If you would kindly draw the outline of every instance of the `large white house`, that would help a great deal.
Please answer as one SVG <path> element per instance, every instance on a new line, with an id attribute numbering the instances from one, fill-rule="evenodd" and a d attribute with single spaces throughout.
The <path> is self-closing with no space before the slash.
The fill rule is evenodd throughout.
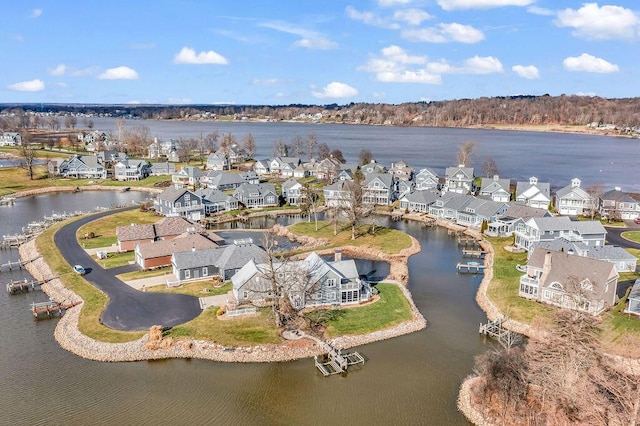
<path id="1" fill-rule="evenodd" d="M 594 207 L 594 200 L 592 196 L 588 194 L 585 190 L 581 188 L 581 181 L 577 178 L 571 179 L 571 184 L 562 188 L 556 192 L 554 208 L 560 215 L 583 215 L 589 213 Z"/>
<path id="2" fill-rule="evenodd" d="M 582 242 L 588 246 L 602 246 L 605 244 L 606 230 L 599 221 L 572 221 L 568 216 L 557 216 L 555 217 L 534 217 L 523 223 L 518 224 L 515 230 L 515 246 L 527 250 L 534 242 L 552 241 L 558 238 L 564 238 L 570 241 L 578 241 Z"/>

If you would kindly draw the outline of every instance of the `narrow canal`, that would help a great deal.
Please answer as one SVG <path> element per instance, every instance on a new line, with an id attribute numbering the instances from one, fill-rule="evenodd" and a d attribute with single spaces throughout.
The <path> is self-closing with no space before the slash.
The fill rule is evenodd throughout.
<path id="1" fill-rule="evenodd" d="M 478 334 L 478 324 L 486 319 L 473 299 L 482 276 L 455 273 L 455 264 L 461 260 L 461 252 L 454 239 L 441 229 L 424 229 L 417 224 L 400 222 L 389 224 L 413 235 L 420 241 L 423 251 L 410 259 L 410 288 L 416 304 L 429 323 L 428 328 L 410 335 L 368 345 L 357 349 L 369 359 L 364 367 L 343 377 L 322 378 L 309 359 L 286 363 L 262 364 L 227 364 L 196 360 L 176 360 L 111 364 L 88 361 L 62 350 L 52 336 L 57 320 L 34 322 L 28 308 L 32 301 L 46 300 L 46 296 L 38 292 L 12 296 L 0 291 L 0 393 L 0 424 L 210 424 L 217 422 L 248 425 L 305 424 L 372 424 L 443 425 L 468 424 L 455 407 L 459 383 L 472 371 L 473 357 L 489 347 Z M 145 195 L 132 193 L 85 192 L 77 194 L 61 194 L 19 199 L 13 207 L 0 207 L 0 235 L 19 233 L 22 226 L 54 211 L 90 210 L 100 205 L 124 204 Z M 25 277 L 24 272 L 0 273 L 0 284 Z M 0 263 L 18 259 L 16 250 L 0 252 Z"/>

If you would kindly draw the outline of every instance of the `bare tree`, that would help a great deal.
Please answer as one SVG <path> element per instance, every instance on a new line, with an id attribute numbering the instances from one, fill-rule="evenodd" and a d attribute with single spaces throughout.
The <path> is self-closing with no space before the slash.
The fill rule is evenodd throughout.
<path id="1" fill-rule="evenodd" d="M 276 157 L 284 157 L 288 156 L 288 146 L 279 138 L 274 141 L 273 150 L 273 156 Z"/>
<path id="2" fill-rule="evenodd" d="M 337 203 L 338 209 L 337 214 L 345 217 L 351 229 L 351 239 L 355 240 L 357 236 L 356 231 L 359 223 L 373 212 L 373 205 L 365 202 L 365 190 L 362 185 L 363 179 L 361 175 L 354 175 L 354 179 L 350 181 L 345 181 L 343 185 L 343 189 L 340 193 Z"/>
<path id="3" fill-rule="evenodd" d="M 231 170 L 232 164 L 230 157 L 230 153 L 232 148 L 237 144 L 235 136 L 229 133 L 223 135 L 220 145 L 220 151 L 225 157 L 227 161 L 228 169 Z"/>
<path id="4" fill-rule="evenodd" d="M 499 172 L 496 164 L 492 157 L 488 156 L 485 160 L 483 164 L 484 175 L 488 178 L 491 178 L 499 174 Z"/>
<path id="5" fill-rule="evenodd" d="M 70 114 L 66 114 L 64 118 L 64 126 L 67 128 L 75 129 L 75 128 L 77 124 L 77 118 L 74 116 Z"/>
<path id="6" fill-rule="evenodd" d="M 292 144 L 293 156 L 294 156 L 301 159 L 304 154 L 305 140 L 300 136 L 295 136 L 292 140 Z"/>
<path id="7" fill-rule="evenodd" d="M 319 160 L 323 160 L 329 158 L 331 154 L 331 151 L 329 147 L 326 143 L 320 143 L 318 146 L 318 154 Z"/>
<path id="8" fill-rule="evenodd" d="M 302 207 L 302 211 L 307 213 L 308 217 L 308 222 L 310 222 L 313 213 L 315 224 L 315 230 L 318 231 L 318 221 L 317 208 L 316 204 L 318 197 L 316 193 L 309 183 L 305 182 L 302 186 L 301 191 L 301 198 L 302 202 L 301 207 Z"/>
<path id="9" fill-rule="evenodd" d="M 318 144 L 317 136 L 312 132 L 307 135 L 306 142 L 306 151 L 308 155 L 309 160 L 313 159 L 316 148 Z"/>
<path id="10" fill-rule="evenodd" d="M 204 136 L 201 141 L 202 145 L 202 149 L 206 152 L 210 153 L 216 151 L 218 147 L 217 145 L 219 137 L 219 133 L 217 131 L 213 131 Z"/>
<path id="11" fill-rule="evenodd" d="M 477 149 L 476 143 L 472 141 L 469 141 L 464 143 L 460 146 L 456 156 L 459 165 L 470 166 L 472 162 L 474 156 Z"/>
<path id="12" fill-rule="evenodd" d="M 27 171 L 30 180 L 34 180 L 34 168 L 36 157 L 36 151 L 31 147 L 30 142 L 31 138 L 30 133 L 26 132 L 22 132 L 21 158 L 21 167 Z"/>
<path id="13" fill-rule="evenodd" d="M 369 164 L 373 159 L 373 155 L 369 149 L 362 148 L 359 154 L 360 165 L 364 165 Z"/>
<path id="14" fill-rule="evenodd" d="M 94 125 L 94 121 L 88 118 L 84 118 L 83 122 L 85 126 L 89 129 L 93 129 Z"/>
<path id="15" fill-rule="evenodd" d="M 586 188 L 586 192 L 588 193 L 591 198 L 591 204 L 589 207 L 591 218 L 593 220 L 598 212 L 600 199 L 604 193 L 604 183 L 593 183 Z"/>
<path id="16" fill-rule="evenodd" d="M 339 149 L 335 149 L 331 151 L 330 156 L 332 157 L 341 163 L 345 163 L 346 161 L 344 158 L 342 151 Z"/>
<path id="17" fill-rule="evenodd" d="M 246 153 L 249 159 L 253 159 L 255 155 L 257 149 L 254 136 L 250 133 L 248 134 L 247 134 L 243 140 L 242 147 L 243 149 Z"/>
<path id="18" fill-rule="evenodd" d="M 197 140 L 192 138 L 188 139 L 183 138 L 179 138 L 178 140 L 177 153 L 180 160 L 185 162 L 189 164 L 192 158 L 193 152 L 197 146 Z"/>

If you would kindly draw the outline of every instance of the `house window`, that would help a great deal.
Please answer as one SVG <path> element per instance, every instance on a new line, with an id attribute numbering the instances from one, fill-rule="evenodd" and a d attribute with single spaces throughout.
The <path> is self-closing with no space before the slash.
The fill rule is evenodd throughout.
<path id="1" fill-rule="evenodd" d="M 336 285 L 336 279 L 334 278 L 330 278 L 326 280 L 327 287 L 335 287 Z"/>
<path id="2" fill-rule="evenodd" d="M 248 298 L 248 291 L 243 291 L 243 298 L 246 299 Z"/>
<path id="3" fill-rule="evenodd" d="M 593 291 L 593 285 L 587 278 L 580 283 L 581 287 L 581 289 L 589 291 Z"/>
<path id="4" fill-rule="evenodd" d="M 203 267 L 202 270 L 202 276 L 204 277 L 208 276 L 208 267 Z"/>
<path id="5" fill-rule="evenodd" d="M 185 279 L 190 279 L 191 275 L 191 271 L 188 269 L 184 271 L 184 275 Z"/>
<path id="6" fill-rule="evenodd" d="M 359 300 L 358 295 L 358 290 L 350 290 L 346 291 L 342 292 L 341 302 L 344 303 L 349 303 L 356 302 Z"/>

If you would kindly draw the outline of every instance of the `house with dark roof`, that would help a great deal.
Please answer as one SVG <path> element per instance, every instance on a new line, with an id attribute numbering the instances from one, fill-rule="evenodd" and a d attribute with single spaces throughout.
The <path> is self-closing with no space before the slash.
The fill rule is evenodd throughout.
<path id="1" fill-rule="evenodd" d="M 467 194 L 473 191 L 474 168 L 466 167 L 463 165 L 458 165 L 460 166 L 446 168 L 445 173 L 445 183 L 443 188 L 443 192 L 453 192 L 461 194 Z"/>
<path id="2" fill-rule="evenodd" d="M 532 218 L 525 222 L 518 224 L 515 230 L 515 246 L 523 249 L 528 250 L 534 242 L 551 241 L 559 238 L 563 238 L 573 241 L 579 241 L 589 246 L 600 246 L 604 245 L 607 231 L 603 226 L 600 221 L 572 221 L 568 216 L 557 216 L 555 217 L 542 217 Z"/>
<path id="3" fill-rule="evenodd" d="M 154 207 L 157 212 L 165 216 L 181 216 L 186 218 L 191 221 L 199 221 L 204 214 L 204 208 L 201 197 L 180 185 L 174 185 L 166 188 L 163 192 L 158 195 L 154 201 Z"/>
<path id="4" fill-rule="evenodd" d="M 146 270 L 170 266 L 172 254 L 178 252 L 183 252 L 193 249 L 200 250 L 218 247 L 225 244 L 224 240 L 214 234 L 207 234 L 195 232 L 188 232 L 171 239 L 160 240 L 136 244 L 135 251 L 135 259 L 140 268 Z"/>
<path id="5" fill-rule="evenodd" d="M 279 198 L 274 185 L 269 183 L 253 184 L 245 183 L 235 189 L 233 196 L 247 208 L 257 208 L 274 207 L 279 205 Z"/>
<path id="6" fill-rule="evenodd" d="M 200 182 L 208 188 L 218 189 L 222 191 L 233 190 L 247 182 L 240 174 L 214 170 L 202 176 Z"/>
<path id="7" fill-rule="evenodd" d="M 599 198 L 599 210 L 602 217 L 614 219 L 636 219 L 640 217 L 640 201 L 636 200 L 626 193 L 622 192 L 620 187 L 616 187 L 615 189 L 602 194 Z"/>
<path id="8" fill-rule="evenodd" d="M 494 201 L 499 202 L 509 202 L 511 198 L 510 187 L 510 180 L 502 178 L 495 174 L 492 178 L 482 178 L 481 183 L 481 187 L 478 195 L 489 198 Z"/>
<path id="9" fill-rule="evenodd" d="M 195 191 L 196 195 L 200 196 L 204 205 L 205 215 L 208 215 L 223 211 L 238 210 L 238 199 L 217 189 L 206 188 L 208 189 L 200 189 Z"/>
<path id="10" fill-rule="evenodd" d="M 171 261 L 173 270 L 173 274 L 179 282 L 189 281 L 212 277 L 219 277 L 223 280 L 229 280 L 237 272 L 250 261 L 261 263 L 266 262 L 266 252 L 260 247 L 249 241 L 235 241 L 231 244 L 218 247 L 200 250 L 192 249 L 185 251 L 173 253 Z"/>
<path id="11" fill-rule="evenodd" d="M 361 278 L 355 260 L 343 260 L 338 253 L 333 261 L 329 261 L 312 252 L 304 260 L 283 262 L 274 264 L 274 271 L 270 271 L 268 265 L 253 260 L 244 265 L 231 279 L 233 285 L 234 307 L 245 305 L 263 305 L 270 302 L 273 296 L 272 290 L 275 286 L 288 298 L 293 308 L 297 310 L 312 306 L 357 304 L 369 300 L 372 294 L 369 283 Z M 274 275 L 276 282 L 271 282 Z"/>
<path id="12" fill-rule="evenodd" d="M 563 308 L 581 311 L 596 315 L 615 304 L 617 285 L 619 275 L 614 265 L 608 262 L 561 252 L 541 249 L 535 249 L 527 264 L 527 273 L 520 278 L 519 296 Z"/>
<path id="13" fill-rule="evenodd" d="M 132 224 L 129 226 L 120 226 L 116 227 L 116 235 L 118 242 L 119 251 L 129 251 L 134 250 L 137 244 L 150 243 L 150 242 L 173 239 L 186 232 L 203 232 L 202 226 L 196 223 L 192 223 L 181 217 L 166 217 L 153 224 Z"/>
<path id="14" fill-rule="evenodd" d="M 530 177 L 529 182 L 519 181 L 516 185 L 516 201 L 522 202 L 525 205 L 537 208 L 548 208 L 551 201 L 550 191 L 550 187 L 549 183 L 539 182 L 537 177 Z"/>
<path id="15" fill-rule="evenodd" d="M 571 215 L 571 216 L 588 214 L 593 209 L 595 204 L 593 197 L 582 188 L 580 179 L 579 178 L 572 179 L 570 184 L 558 190 L 555 195 L 554 204 L 555 210 L 561 215 Z"/>

